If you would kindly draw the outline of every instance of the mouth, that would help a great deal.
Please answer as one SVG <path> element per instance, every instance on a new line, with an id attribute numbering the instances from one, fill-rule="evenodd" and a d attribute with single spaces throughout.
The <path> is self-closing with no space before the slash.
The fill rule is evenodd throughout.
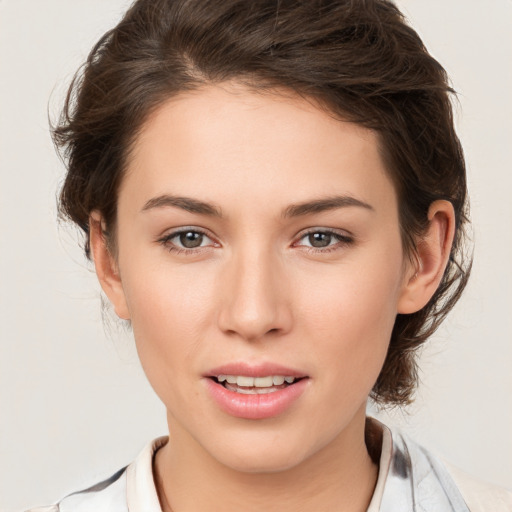
<path id="1" fill-rule="evenodd" d="M 293 408 L 293 404 L 298 401 L 302 395 L 306 394 L 309 387 L 310 376 L 299 370 L 269 362 L 254 363 L 250 364 L 243 362 L 232 362 L 212 369 L 204 375 L 207 393 L 222 411 L 233 417 L 255 420 L 266 419 L 276 417 Z"/>
<path id="2" fill-rule="evenodd" d="M 248 395 L 259 395 L 273 393 L 285 389 L 290 386 L 303 379 L 302 377 L 298 377 L 283 375 L 272 375 L 256 377 L 241 375 L 234 375 L 218 374 L 220 375 L 210 377 L 213 381 L 222 386 L 226 389 L 233 392 Z"/>

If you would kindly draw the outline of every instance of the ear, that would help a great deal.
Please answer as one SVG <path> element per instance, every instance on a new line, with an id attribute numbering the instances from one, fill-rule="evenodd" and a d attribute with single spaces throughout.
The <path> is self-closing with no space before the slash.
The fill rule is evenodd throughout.
<path id="1" fill-rule="evenodd" d="M 130 317 L 116 259 L 112 254 L 109 248 L 105 234 L 105 224 L 101 215 L 98 211 L 94 211 L 90 214 L 89 221 L 90 246 L 98 279 L 103 290 L 113 305 L 116 313 L 120 318 L 128 320 Z"/>
<path id="2" fill-rule="evenodd" d="M 416 248 L 416 262 L 408 266 L 402 291 L 398 304 L 398 313 L 407 314 L 417 312 L 427 304 L 437 289 L 442 279 L 450 254 L 455 231 L 455 215 L 453 206 L 449 201 L 439 200 L 432 203 L 428 212 L 429 225 L 425 234 L 418 240 Z"/>

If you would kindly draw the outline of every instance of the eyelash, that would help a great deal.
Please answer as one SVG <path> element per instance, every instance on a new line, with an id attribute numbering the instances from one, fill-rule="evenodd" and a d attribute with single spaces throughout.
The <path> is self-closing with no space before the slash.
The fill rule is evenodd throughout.
<path id="1" fill-rule="evenodd" d="M 211 247 L 183 248 L 177 246 L 170 241 L 176 238 L 183 234 L 190 233 L 195 233 L 211 239 L 207 232 L 198 228 L 182 228 L 178 230 L 172 232 L 159 239 L 158 242 L 162 244 L 168 251 L 176 254 L 193 255 L 198 253 L 199 251 L 211 248 Z"/>
<path id="2" fill-rule="evenodd" d="M 337 244 L 329 245 L 323 248 L 316 248 L 311 246 L 299 245 L 307 250 L 307 252 L 318 254 L 319 253 L 326 254 L 338 250 L 342 247 L 352 244 L 354 240 L 351 236 L 328 229 L 320 229 L 312 229 L 304 233 L 298 238 L 299 241 L 313 234 L 321 234 L 330 236 L 338 240 Z M 157 240 L 162 245 L 170 252 L 177 254 L 194 255 L 203 250 L 212 248 L 211 246 L 192 248 L 181 248 L 170 241 L 186 233 L 195 233 L 211 239 L 207 232 L 198 228 L 183 228 L 172 232 Z M 297 242 L 292 245 L 297 246 Z"/>
<path id="3" fill-rule="evenodd" d="M 303 246 L 308 252 L 317 254 L 320 253 L 324 254 L 332 252 L 338 250 L 343 247 L 348 246 L 354 242 L 354 238 L 346 234 L 342 234 L 334 230 L 328 229 L 320 229 L 316 228 L 301 234 L 299 241 L 313 234 L 321 234 L 330 236 L 339 241 L 335 244 L 326 246 L 325 248 L 317 248 L 310 246 Z"/>

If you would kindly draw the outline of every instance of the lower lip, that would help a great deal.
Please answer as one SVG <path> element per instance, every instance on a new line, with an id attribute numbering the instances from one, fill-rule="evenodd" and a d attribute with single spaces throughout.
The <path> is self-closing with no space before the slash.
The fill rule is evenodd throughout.
<path id="1" fill-rule="evenodd" d="M 206 378 L 206 383 L 208 391 L 213 399 L 222 410 L 232 416 L 252 420 L 271 418 L 279 415 L 286 411 L 302 394 L 306 388 L 308 378 L 302 379 L 284 388 L 274 392 L 263 394 L 243 394 L 228 390 L 222 385 L 210 378 Z"/>

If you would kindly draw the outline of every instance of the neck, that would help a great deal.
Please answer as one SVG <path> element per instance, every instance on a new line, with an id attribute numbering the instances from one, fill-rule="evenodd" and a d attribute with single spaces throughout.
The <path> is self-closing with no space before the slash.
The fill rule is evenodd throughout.
<path id="1" fill-rule="evenodd" d="M 363 418 L 358 418 L 325 447 L 293 468 L 269 473 L 257 473 L 241 472 L 226 466 L 213 458 L 199 445 L 187 438 L 187 434 L 178 428 L 173 428 L 171 441 L 157 452 L 154 464 L 155 480 L 163 512 L 235 511 L 259 512 L 263 509 L 267 512 L 316 512 L 320 510 L 355 512 L 367 510 L 376 483 L 378 468 L 369 455 L 365 442 L 365 423 Z"/>

